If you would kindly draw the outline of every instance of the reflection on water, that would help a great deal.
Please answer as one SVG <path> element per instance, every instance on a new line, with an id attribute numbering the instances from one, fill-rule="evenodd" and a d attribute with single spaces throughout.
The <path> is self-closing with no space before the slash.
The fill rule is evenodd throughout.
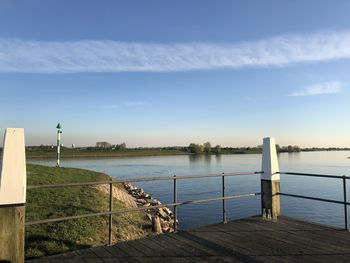
<path id="1" fill-rule="evenodd" d="M 71 159 L 62 161 L 63 166 L 88 169 L 107 173 L 116 178 L 126 178 L 149 177 L 176 175 L 186 175 L 229 172 L 244 172 L 259 171 L 261 167 L 261 154 L 242 154 L 240 155 L 162 156 L 142 157 L 94 159 Z M 279 154 L 280 167 L 281 171 L 305 172 L 344 175 L 350 175 L 350 152 L 342 151 L 337 152 L 315 152 L 285 153 Z M 288 197 L 281 197 L 282 213 L 286 215 L 336 226 L 343 227 L 343 206 L 339 205 Z M 338 200 L 342 200 L 342 184 L 341 180 L 281 175 L 281 192 L 298 194 Z M 219 222 L 221 218 L 221 202 L 202 203 L 179 207 L 180 227 L 189 228 Z M 179 201 L 216 197 L 221 195 L 221 178 L 209 178 L 194 180 L 179 180 L 178 185 L 178 197 Z M 260 192 L 260 181 L 258 175 L 249 176 L 227 177 L 226 182 L 226 195 L 231 195 Z M 236 219 L 258 214 L 260 209 L 260 197 L 228 201 L 228 219 Z M 171 202 L 173 193 L 172 182 L 167 181 L 138 183 L 137 185 L 143 188 L 164 203 Z M 54 160 L 36 160 L 31 162 L 54 166 Z"/>
<path id="2" fill-rule="evenodd" d="M 212 165 L 216 166 L 220 166 L 221 162 L 221 156 L 223 155 L 190 155 L 188 156 L 189 160 L 189 164 L 192 166 L 204 165 L 208 167 L 212 166 Z"/>

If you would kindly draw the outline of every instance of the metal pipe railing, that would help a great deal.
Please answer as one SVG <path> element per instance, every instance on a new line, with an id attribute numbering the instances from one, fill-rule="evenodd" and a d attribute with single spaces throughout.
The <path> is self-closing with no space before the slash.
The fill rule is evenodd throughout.
<path id="1" fill-rule="evenodd" d="M 73 183 L 38 185 L 28 185 L 26 188 L 30 190 L 35 189 L 58 188 L 63 187 L 88 186 L 105 184 L 109 184 L 109 211 L 105 212 L 92 213 L 81 215 L 64 217 L 39 220 L 26 223 L 26 226 L 72 220 L 97 216 L 109 216 L 108 225 L 109 233 L 108 244 L 112 245 L 112 218 L 114 214 L 152 210 L 165 207 L 174 207 L 174 232 L 178 231 L 177 214 L 177 207 L 183 205 L 208 202 L 213 201 L 222 201 L 222 220 L 225 224 L 227 220 L 226 209 L 226 200 L 244 197 L 250 197 L 259 195 L 262 193 L 245 194 L 241 195 L 227 196 L 225 194 L 225 177 L 262 174 L 263 170 L 257 172 L 249 172 L 229 173 L 211 174 L 201 175 L 179 176 L 175 175 L 173 176 L 127 179 L 119 179 L 121 180 L 112 179 L 108 181 L 82 182 L 78 183 Z M 148 207 L 142 207 L 125 209 L 113 210 L 113 184 L 129 182 L 129 183 L 159 181 L 168 181 L 173 180 L 173 203 L 164 204 Z M 208 178 L 214 178 L 217 177 L 221 177 L 222 181 L 222 197 L 204 199 L 181 202 L 177 202 L 177 180 L 182 180 Z M 344 175 L 342 176 L 324 174 L 302 173 L 292 172 L 279 172 L 279 174 L 327 178 L 342 179 L 343 183 L 343 201 L 334 200 L 300 195 L 284 193 L 278 193 L 279 195 L 306 199 L 334 203 L 344 205 L 345 229 L 348 230 L 347 207 L 350 203 L 347 202 L 346 185 L 346 180 L 350 178 Z"/>
<path id="2" fill-rule="evenodd" d="M 97 181 L 93 182 L 88 182 L 70 183 L 58 184 L 36 185 L 28 185 L 27 188 L 29 190 L 33 189 L 54 188 L 64 187 L 77 186 L 86 186 L 93 185 L 108 184 L 112 181 Z M 147 178 L 125 179 L 118 179 L 120 180 L 113 179 L 112 182 L 113 184 L 118 183 L 133 183 L 138 182 L 161 181 L 165 181 L 174 180 L 174 176 L 170 176 L 166 177 L 153 177 Z M 218 177 L 222 177 L 222 173 L 217 174 L 198 175 L 184 176 L 176 176 L 176 179 L 179 180 L 196 179 L 205 178 Z M 228 173 L 224 175 L 228 177 L 234 176 L 251 175 L 255 175 L 261 172 L 241 172 L 239 173 Z"/>
<path id="3" fill-rule="evenodd" d="M 350 179 L 350 177 L 344 175 L 340 176 L 339 175 L 319 174 L 307 173 L 287 172 L 279 172 L 279 174 L 290 175 L 304 176 L 311 177 L 327 178 L 338 179 L 342 179 L 343 189 L 343 201 L 334 200 L 321 198 L 299 195 L 284 193 L 278 193 L 279 195 L 293 197 L 306 199 L 319 201 L 333 203 L 339 204 L 343 204 L 344 208 L 344 227 L 347 231 L 348 229 L 348 210 L 347 206 L 350 205 L 350 204 L 347 200 L 346 180 Z"/>
<path id="4" fill-rule="evenodd" d="M 185 205 L 200 203 L 204 203 L 212 201 L 216 201 L 234 199 L 246 197 L 252 197 L 257 196 L 262 194 L 260 193 L 253 193 L 249 194 L 244 194 L 231 196 L 227 196 L 224 198 L 220 197 L 204 199 L 184 201 L 184 202 L 169 203 L 147 207 L 143 207 L 123 209 L 105 212 L 92 213 L 88 214 L 72 216 L 56 218 L 47 219 L 28 222 L 24 225 L 28 226 L 42 224 L 65 221 L 70 220 L 79 219 L 97 216 L 104 216 L 117 214 L 131 212 L 136 212 L 140 211 L 151 210 L 159 208 L 180 206 Z"/>
<path id="5" fill-rule="evenodd" d="M 108 229 L 109 233 L 108 238 L 108 245 L 112 245 L 112 236 L 113 216 L 114 214 L 143 211 L 152 210 L 165 207 L 174 207 L 174 232 L 178 232 L 177 208 L 178 206 L 199 203 L 203 203 L 213 201 L 218 201 L 222 200 L 223 204 L 223 222 L 226 222 L 226 200 L 260 195 L 260 193 L 246 194 L 230 196 L 225 196 L 225 177 L 228 176 L 254 175 L 262 173 L 260 172 L 241 172 L 239 173 L 229 173 L 211 174 L 195 176 L 196 175 L 186 176 L 158 177 L 129 179 L 118 180 L 114 179 L 107 181 L 84 182 L 78 183 L 51 184 L 45 185 L 28 185 L 27 189 L 31 190 L 38 189 L 69 187 L 88 186 L 105 184 L 109 184 L 109 211 L 105 212 L 92 213 L 81 215 L 62 217 L 26 222 L 26 226 L 66 221 L 99 216 L 108 216 Z M 113 184 L 119 183 L 134 182 L 168 181 L 169 180 L 173 180 L 173 203 L 164 204 L 148 207 L 142 207 L 126 209 L 113 210 Z M 207 199 L 193 200 L 182 202 L 177 202 L 177 180 L 212 178 L 214 177 L 222 177 L 222 197 L 210 198 Z"/>
<path id="6" fill-rule="evenodd" d="M 321 174 L 305 173 L 289 172 L 279 172 L 279 174 L 290 175 L 304 176 L 315 177 L 327 178 L 342 179 L 345 177 L 345 179 L 350 179 L 350 177 L 346 176 L 333 175 L 325 174 Z"/>

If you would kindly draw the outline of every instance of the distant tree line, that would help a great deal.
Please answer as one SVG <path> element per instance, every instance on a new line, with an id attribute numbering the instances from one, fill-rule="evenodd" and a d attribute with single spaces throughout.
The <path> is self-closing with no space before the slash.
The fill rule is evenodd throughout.
<path id="1" fill-rule="evenodd" d="M 282 146 L 282 147 L 277 144 L 276 147 L 277 152 L 300 152 L 302 150 L 299 146 L 295 145 L 294 146 L 290 145 L 286 146 Z"/>
<path id="2" fill-rule="evenodd" d="M 123 150 L 127 149 L 126 143 L 124 142 L 120 144 L 112 144 L 108 142 L 102 141 L 104 142 L 96 142 L 95 147 L 89 147 L 86 149 L 91 150 Z"/>
<path id="3" fill-rule="evenodd" d="M 203 144 L 198 144 L 192 143 L 188 146 L 186 150 L 191 153 L 196 154 L 212 154 L 210 153 L 220 154 L 221 152 L 221 146 L 219 145 L 214 146 L 216 147 L 212 147 L 210 142 L 206 142 Z"/>

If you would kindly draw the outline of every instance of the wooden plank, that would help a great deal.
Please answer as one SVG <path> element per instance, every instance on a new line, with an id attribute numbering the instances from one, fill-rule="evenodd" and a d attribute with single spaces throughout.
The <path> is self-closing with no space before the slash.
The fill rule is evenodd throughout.
<path id="1" fill-rule="evenodd" d="M 90 249 L 81 249 L 83 250 L 78 250 L 76 251 L 77 253 L 78 254 L 84 258 L 94 258 L 99 257 Z"/>
<path id="2" fill-rule="evenodd" d="M 130 257 L 142 256 L 146 256 L 145 252 L 141 248 L 137 248 L 140 247 L 134 244 L 139 244 L 138 239 L 136 243 L 136 241 L 125 242 L 118 244 L 118 248 L 125 252 L 125 254 L 126 254 Z"/>
<path id="3" fill-rule="evenodd" d="M 6 206 L 0 207 L 0 261 L 20 262 L 24 262 L 24 238 L 25 206 L 23 205 L 19 206 Z"/>
<path id="4" fill-rule="evenodd" d="M 97 255 L 97 257 L 104 258 L 113 257 L 113 255 L 107 250 L 106 250 L 104 246 L 99 247 L 91 248 L 91 251 Z"/>
<path id="5" fill-rule="evenodd" d="M 46 257 L 42 258 L 34 259 L 30 260 L 30 262 L 35 263 L 50 263 L 50 262 L 49 258 Z M 26 262 L 28 262 L 27 260 Z"/>
<path id="6" fill-rule="evenodd" d="M 225 233 L 209 232 L 188 232 L 187 235 L 190 239 L 203 245 L 204 246 L 217 250 L 223 255 L 231 257 L 236 260 L 240 260 L 246 262 L 258 262 L 252 258 L 244 253 L 242 253 L 234 249 L 232 245 L 232 240 L 223 238 L 222 235 Z"/>
<path id="7" fill-rule="evenodd" d="M 123 263 L 126 261 L 123 261 L 119 258 L 106 258 L 102 260 L 106 263 Z"/>
<path id="8" fill-rule="evenodd" d="M 76 259 L 78 263 L 83 262 L 127 262 L 143 263 L 152 262 L 179 262 L 183 263 L 194 262 L 284 262 L 321 262 L 350 261 L 350 233 L 325 226 L 299 221 L 281 217 L 277 223 L 264 221 L 257 217 L 253 217 L 224 224 L 218 224 L 189 231 L 181 231 L 177 233 L 166 234 L 133 241 L 119 243 L 113 246 L 96 248 L 78 251 L 71 255 Z M 64 258 L 68 259 L 70 254 L 66 254 Z"/>
<path id="9" fill-rule="evenodd" d="M 102 263 L 104 262 L 101 258 L 95 257 L 96 258 L 92 257 L 87 257 L 89 258 L 84 258 L 87 263 Z"/>
<path id="10" fill-rule="evenodd" d="M 68 261 L 68 259 L 64 257 L 58 257 L 54 258 L 50 258 L 50 262 L 53 263 L 67 263 Z"/>
<path id="11" fill-rule="evenodd" d="M 177 239 L 172 238 L 171 236 L 176 236 L 176 233 L 175 235 L 171 234 L 162 236 L 163 246 L 166 245 L 166 247 L 170 252 L 173 256 L 185 257 L 183 256 L 192 257 L 194 256 L 201 257 L 209 255 L 203 250 L 190 245 L 187 243 L 182 242 Z"/>
<path id="12" fill-rule="evenodd" d="M 129 254 L 128 254 L 124 251 L 119 248 L 120 243 L 118 243 L 112 246 L 107 246 L 105 249 L 112 254 L 113 257 L 118 258 L 125 257 L 129 257 Z"/>
<path id="13" fill-rule="evenodd" d="M 217 256 L 221 255 L 219 252 L 214 249 L 211 249 L 189 239 L 184 236 L 183 231 L 176 234 L 169 235 L 169 238 L 174 239 L 178 242 L 184 245 L 185 246 L 189 247 L 195 251 L 196 251 L 194 255 L 207 256 Z"/>
<path id="14" fill-rule="evenodd" d="M 168 256 L 172 256 L 170 252 L 164 247 L 159 245 L 155 240 L 157 238 L 161 238 L 159 237 L 149 237 L 151 238 L 137 240 L 139 241 L 137 242 L 147 247 L 153 251 L 153 256 L 164 257 Z"/>

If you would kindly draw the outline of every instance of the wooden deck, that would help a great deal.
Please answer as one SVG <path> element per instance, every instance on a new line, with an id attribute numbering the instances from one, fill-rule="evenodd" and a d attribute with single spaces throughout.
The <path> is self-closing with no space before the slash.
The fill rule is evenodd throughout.
<path id="1" fill-rule="evenodd" d="M 350 232 L 325 226 L 282 217 L 275 223 L 264 221 L 257 217 L 246 219 L 208 226 L 189 231 L 181 231 L 175 234 L 166 234 L 149 238 L 121 243 L 111 246 L 86 249 L 65 254 L 34 260 L 29 262 L 140 262 L 245 262 L 350 262 Z"/>

